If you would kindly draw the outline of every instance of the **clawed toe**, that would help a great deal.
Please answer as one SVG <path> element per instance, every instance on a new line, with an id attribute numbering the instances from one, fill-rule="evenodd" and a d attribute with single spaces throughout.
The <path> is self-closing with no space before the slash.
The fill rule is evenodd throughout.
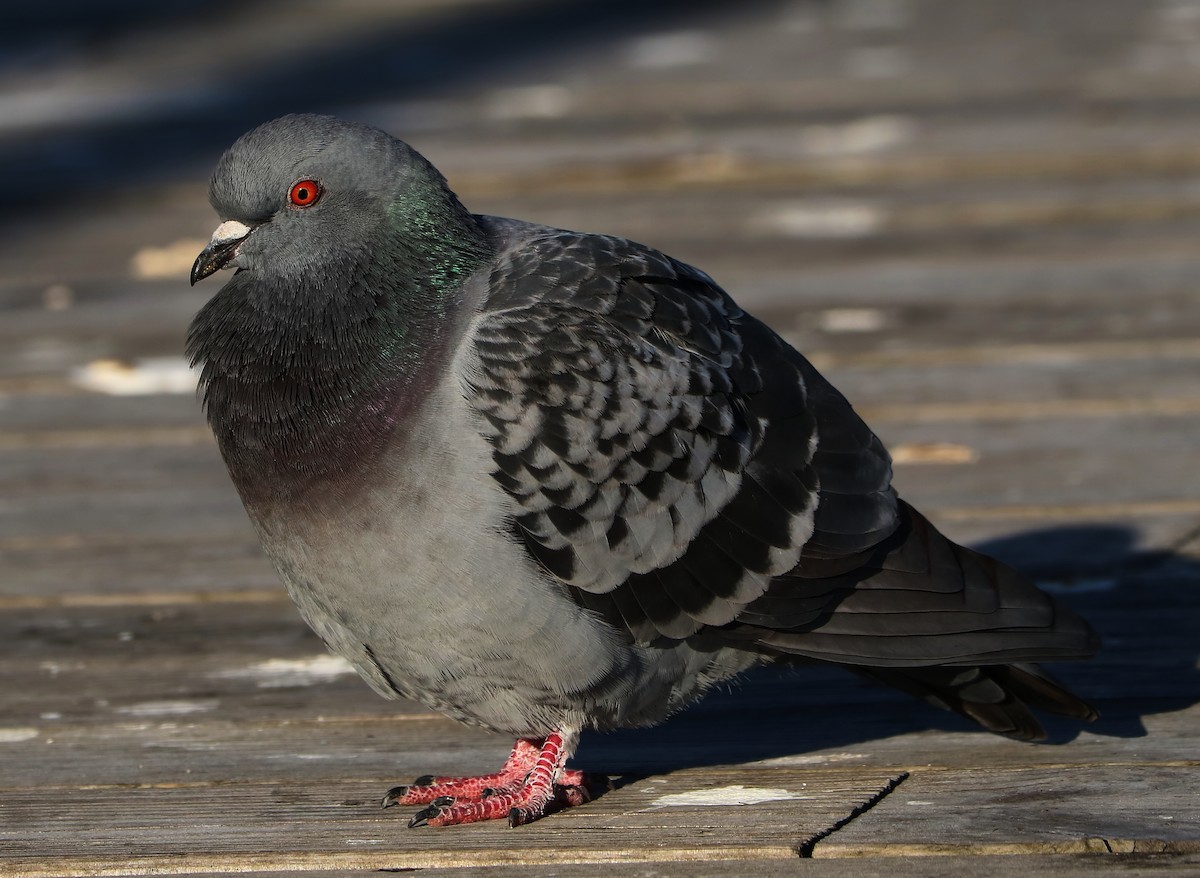
<path id="1" fill-rule="evenodd" d="M 436 819 L 455 804 L 454 797 L 444 796 L 434 800 L 424 808 L 414 814 L 408 823 L 408 828 L 417 828 L 428 824 Z M 434 825 L 438 825 L 435 821 Z"/>
<path id="2" fill-rule="evenodd" d="M 519 791 L 524 781 L 524 777 L 507 782 L 485 786 L 483 782 L 496 780 L 493 775 L 483 778 L 438 778 L 426 776 L 411 784 L 393 787 L 383 796 L 382 807 L 386 809 L 395 805 L 418 805 L 432 803 L 440 799 L 478 801 L 497 795 Z"/>
<path id="3" fill-rule="evenodd" d="M 412 828 L 423 826 L 447 826 L 505 818 L 510 827 L 523 826 L 556 811 L 584 804 L 592 799 L 592 790 L 585 784 L 575 785 L 553 784 L 547 787 L 535 784 L 508 789 L 487 790 L 478 798 L 465 799 L 443 796 L 434 800 L 413 816 L 408 825 Z"/>
<path id="4" fill-rule="evenodd" d="M 410 787 L 407 785 L 399 785 L 392 788 L 385 793 L 380 806 L 385 809 L 398 804 L 406 803 L 406 798 Z"/>
<path id="5" fill-rule="evenodd" d="M 553 811 L 586 803 L 592 799 L 591 789 L 599 789 L 596 779 L 577 770 L 566 769 L 564 764 L 575 742 L 574 733 L 567 737 L 556 732 L 543 740 L 519 739 L 501 770 L 493 774 L 476 777 L 445 777 L 426 775 L 416 779 L 413 784 L 392 787 L 383 798 L 382 807 L 387 808 L 397 804 L 426 806 L 414 814 L 408 824 L 410 828 L 452 825 L 504 818 L 513 827 L 525 825 Z"/>
<path id="6" fill-rule="evenodd" d="M 414 784 L 397 786 L 388 791 L 383 798 L 381 806 L 385 809 L 394 805 L 408 805 L 427 804 L 447 795 L 447 791 L 436 785 L 423 785 Z"/>

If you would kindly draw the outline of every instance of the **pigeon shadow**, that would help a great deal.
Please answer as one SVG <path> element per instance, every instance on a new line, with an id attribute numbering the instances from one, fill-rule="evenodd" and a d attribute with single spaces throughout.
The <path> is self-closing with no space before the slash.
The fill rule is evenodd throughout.
<path id="1" fill-rule="evenodd" d="M 1121 525 L 1095 524 L 1033 530 L 976 546 L 1024 571 L 1090 621 L 1105 641 L 1100 653 L 1090 661 L 1049 665 L 1049 670 L 1075 692 L 1097 706 L 1103 716 L 1086 730 L 1105 737 L 1129 738 L 1145 736 L 1144 716 L 1180 710 L 1200 700 L 1200 638 L 1200 562 L 1173 551 L 1138 551 L 1136 531 Z M 816 665 L 807 667 L 757 669 L 657 728 L 585 734 L 575 765 L 586 770 L 637 775 L 716 765 L 734 764 L 835 751 L 910 733 L 932 731 L 987 733 L 970 722 L 835 667 Z M 1083 728 L 1074 721 L 1042 715 L 1051 745 L 1074 740 Z"/>

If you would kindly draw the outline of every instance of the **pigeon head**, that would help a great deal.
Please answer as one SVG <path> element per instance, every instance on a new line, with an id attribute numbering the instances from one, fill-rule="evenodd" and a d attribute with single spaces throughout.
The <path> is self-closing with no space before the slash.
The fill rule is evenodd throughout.
<path id="1" fill-rule="evenodd" d="M 437 170 L 408 145 L 380 130 L 316 115 L 293 115 L 270 121 L 239 138 L 220 159 L 210 184 L 210 199 L 222 221 L 191 270 L 193 284 L 226 266 L 236 271 L 198 313 L 189 330 L 187 353 L 193 364 L 202 366 L 200 382 L 210 422 L 237 482 L 244 492 L 284 479 L 283 469 L 309 478 L 326 467 L 361 456 L 387 433 L 381 423 L 418 404 L 431 385 L 427 377 L 450 355 L 447 339 L 465 322 L 464 289 L 467 278 L 489 259 L 493 248 L 479 221 L 462 206 Z"/>
<path id="2" fill-rule="evenodd" d="M 480 240 L 474 221 L 448 188 L 440 172 L 410 146 L 378 129 L 317 114 L 289 115 L 261 125 L 241 137 L 222 156 L 210 182 L 209 198 L 222 221 L 191 269 L 192 284 L 227 266 L 294 289 L 315 278 L 325 288 L 349 265 L 361 265 L 377 255 L 391 259 L 403 271 L 404 252 L 436 260 L 439 255 L 455 260 L 447 250 Z"/>

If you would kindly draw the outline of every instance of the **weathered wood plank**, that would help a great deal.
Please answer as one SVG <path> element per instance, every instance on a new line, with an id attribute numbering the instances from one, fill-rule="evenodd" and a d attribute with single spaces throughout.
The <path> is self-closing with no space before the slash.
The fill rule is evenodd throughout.
<path id="1" fill-rule="evenodd" d="M 971 261 L 921 261 L 831 269 L 813 268 L 807 255 L 790 246 L 782 266 L 747 270 L 756 260 L 743 256 L 739 267 L 721 272 L 706 259 L 697 259 L 749 309 L 757 313 L 790 338 L 819 365 L 920 366 L 974 364 L 993 351 L 992 362 L 1062 368 L 1088 360 L 1196 359 L 1200 317 L 1187 292 L 1200 278 L 1200 269 L 1169 257 L 1139 280 L 1132 264 L 1111 260 L 1073 265 L 1064 280 L 1060 264 L 980 265 L 971 273 Z M 36 303 L 31 311 L 8 312 L 0 323 L 0 374 L 10 380 L 0 388 L 17 397 L 4 406 L 3 423 L 12 428 L 80 427 L 103 423 L 200 424 L 197 408 L 189 394 L 163 399 L 148 423 L 137 401 L 84 395 L 71 381 L 70 371 L 102 357 L 181 356 L 184 329 L 202 300 L 193 300 L 156 321 L 140 319 L 98 326 L 90 308 L 79 306 L 67 312 L 46 312 Z M 11 381 L 22 374 L 57 380 L 58 394 L 75 396 L 75 419 L 54 418 L 55 399 L 20 401 L 22 386 Z M 108 281 L 106 286 L 132 310 L 145 310 L 167 293 L 156 285 Z M 838 311 L 847 308 L 869 308 L 871 324 L 843 327 Z M 1027 286 L 1018 293 L 1007 288 L 1019 279 Z M 94 345 L 75 337 L 81 332 L 97 338 Z M 700 243 L 698 256 L 718 253 Z M 958 358 L 937 355 L 949 345 Z M 1152 280 L 1154 271 L 1161 275 L 1162 290 Z M 1129 308 L 1130 295 L 1137 297 L 1138 308 Z"/>
<path id="2" fill-rule="evenodd" d="M 906 484 L 902 468 L 896 482 L 913 502 L 923 507 L 1020 504 L 1066 505 L 1099 502 L 1109 504 L 1134 503 L 1144 500 L 1192 502 L 1195 491 L 1178 474 L 1189 470 L 1200 435 L 1200 414 L 1160 415 L 1057 417 L 1040 408 L 1037 417 L 969 420 L 944 416 L 909 422 L 882 418 L 875 429 L 890 447 L 952 442 L 976 453 L 979 460 L 965 466 L 927 467 L 918 483 Z M 121 475 L 138 464 L 137 436 L 133 435 L 125 456 L 102 452 L 90 472 L 67 469 L 45 489 L 22 492 L 20 505 L 0 508 L 0 539 L 64 533 L 92 537 L 121 532 L 170 539 L 196 533 L 210 542 L 217 534 L 240 540 L 249 532 L 235 495 L 225 482 L 214 449 L 206 445 L 192 464 L 180 467 L 181 483 L 175 482 L 169 469 L 153 467 L 153 458 L 136 478 Z M 94 489 L 103 483 L 103 460 L 121 461 L 107 469 L 114 481 L 100 496 Z M 1187 505 L 1178 511 L 1194 515 L 1198 510 Z M 1114 473 L 1129 473 L 1134 477 L 1114 478 Z"/>
<path id="3" fill-rule="evenodd" d="M 1200 358 L 1200 336 L 1159 338 L 1146 334 L 1102 340 L 1073 333 L 1052 337 L 1023 333 L 1019 343 L 1005 344 L 978 324 L 997 321 L 996 315 L 982 311 L 970 315 L 974 322 L 934 330 L 909 328 L 908 323 L 930 323 L 916 315 L 898 315 L 884 305 L 848 308 L 796 308 L 777 314 L 776 326 L 858 405 L 876 408 L 875 417 L 897 418 L 884 407 L 898 404 L 912 407 L 920 418 L 1027 417 L 1017 406 L 1025 403 L 1032 414 L 1040 404 L 1063 403 L 1074 417 L 1127 416 L 1158 411 L 1163 415 L 1184 415 L 1195 412 L 1195 387 L 1187 382 Z M 4 402 L 0 448 L 8 456 L 37 451 L 118 449 L 141 442 L 149 447 L 186 449 L 210 445 L 198 403 L 190 392 L 175 395 L 111 396 L 72 388 L 64 378 L 58 392 L 46 393 L 39 385 L 26 392 L 19 388 L 0 391 Z M 974 413 L 966 405 L 997 406 L 997 413 Z M 1092 410 L 1071 410 L 1071 405 L 1093 404 Z M 1104 320 L 1120 321 L 1120 315 L 1110 313 Z M 939 406 L 948 406 L 945 415 L 937 414 Z M 1138 404 L 1149 407 L 1143 411 L 1129 407 Z M 849 329 L 835 329 L 847 320 Z"/>
<path id="4" fill-rule="evenodd" d="M 1081 853 L 1087 851 L 1148 851 L 1160 847 L 1200 851 L 1200 801 L 1195 792 L 1200 779 L 1200 763 L 1163 767 L 1150 765 L 967 770 L 914 772 L 897 793 L 884 799 L 874 809 L 817 844 L 813 856 L 874 856 L 922 853 Z"/>
<path id="5" fill-rule="evenodd" d="M 350 680 L 340 687 L 328 685 L 241 698 L 183 693 L 146 698 L 126 697 L 93 724 L 38 718 L 29 724 L 0 726 L 0 789 L 7 791 L 46 786 L 62 793 L 84 785 L 218 785 L 234 781 L 264 783 L 301 778 L 338 787 L 351 778 L 371 780 L 377 797 L 390 787 L 427 773 L 482 773 L 497 769 L 512 741 L 462 727 L 412 705 L 389 705 Z M 1193 699 L 1152 698 L 1097 701 L 1105 717 L 1095 731 L 1080 731 L 1064 721 L 1050 724 L 1057 746 L 1020 744 L 992 737 L 930 707 L 876 690 L 858 693 L 858 704 L 836 701 L 837 679 L 806 676 L 787 687 L 762 685 L 755 694 L 719 695 L 657 729 L 608 735 L 586 734 L 574 765 L 611 776 L 659 775 L 691 767 L 740 764 L 763 770 L 817 770 L 835 765 L 850 771 L 1048 767 L 1112 767 L 1182 769 L 1196 766 L 1194 732 L 1200 713 Z"/>
<path id="6" fill-rule="evenodd" d="M 866 416 L 885 414 L 875 423 L 883 438 L 900 451 L 948 442 L 977 459 L 953 466 L 900 463 L 896 483 L 958 539 L 976 542 L 1013 534 L 1025 522 L 1090 521 L 1108 558 L 1119 542 L 1128 551 L 1171 546 L 1193 528 L 1199 508 L 1181 472 L 1188 472 L 1199 417 L 1147 415 L 1115 403 L 1112 412 L 1085 410 L 1077 417 L 1049 417 L 1049 400 L 1031 407 L 1027 418 L 1019 401 L 998 405 L 991 417 L 986 404 L 968 402 L 910 409 L 925 420 L 904 421 L 908 407 L 871 405 L 886 390 L 862 393 Z M 276 580 L 255 546 L 255 539 L 202 425 L 194 426 L 200 445 L 156 444 L 155 434 L 126 429 L 116 447 L 44 451 L 28 448 L 0 453 L 0 481 L 17 501 L 0 510 L 0 543 L 6 592 L 47 595 L 70 592 L 270 587 Z M 1030 372 L 984 367 L 984 384 L 1027 383 Z M 892 370 L 845 371 L 863 385 L 897 386 Z M 152 411 L 159 398 L 146 398 L 117 411 Z M 71 401 L 61 397 L 58 417 L 66 417 Z M 1188 378 L 1183 367 L 1173 373 L 1183 385 Z M 948 373 L 942 372 L 941 385 L 954 385 Z M 1076 439 L 1082 430 L 1089 440 L 1081 446 Z M 1137 477 L 1113 478 L 1112 473 L 1131 473 Z M 1098 381 L 1115 373 L 1099 369 Z"/>
<path id="7" fill-rule="evenodd" d="M 1183 875 L 1200 870 L 1200 854 L 1141 853 L 1116 856 L 1098 853 L 1078 855 L 1026 855 L 1018 858 L 992 855 L 974 856 L 886 856 L 874 860 L 854 859 L 799 859 L 792 861 L 763 861 L 753 863 L 753 874 L 762 878 L 781 878 L 785 876 L 814 876 L 818 878 L 892 878 L 896 876 L 914 876 L 918 878 L 961 878 L 971 876 L 1018 874 L 1032 878 L 1089 878 L 1094 875 L 1118 874 L 1130 878 L 1156 878 L 1166 872 Z M 627 874 L 643 878 L 722 878 L 740 867 L 726 862 L 643 862 L 633 866 L 605 865 L 608 874 Z M 597 872 L 597 864 L 569 864 L 552 866 L 534 865 L 489 867 L 486 872 L 489 878 L 524 878 L 528 876 L 555 876 L 559 878 L 592 878 Z M 439 878 L 466 878 L 481 874 L 479 869 L 451 867 L 438 871 Z M 265 873 L 245 872 L 246 878 L 282 878 L 295 873 Z M 344 873 L 305 870 L 306 878 L 333 878 Z"/>
<path id="8" fill-rule="evenodd" d="M 197 789 L 84 790 L 73 793 L 67 810 L 60 793 L 7 797 L 3 806 L 37 823 L 6 822 L 0 837 L 6 837 L 5 872 L 12 876 L 290 870 L 341 868 L 406 869 L 514 865 L 660 863 L 725 860 L 763 863 L 794 859 L 793 834 L 844 813 L 847 803 L 872 801 L 875 794 L 860 773 L 850 780 L 833 772 L 806 772 L 803 781 L 774 772 L 764 778 L 739 772 L 733 785 L 720 769 L 709 769 L 701 779 L 687 773 L 630 784 L 607 794 L 587 807 L 520 830 L 519 838 L 504 827 L 483 826 L 408 833 L 396 815 L 378 811 L 368 787 L 359 784 L 343 799 L 323 788 L 299 783 Z M 850 830 L 869 825 L 873 812 L 914 793 L 904 783 L 851 824 L 815 844 L 814 857 L 961 855 L 922 863 L 912 874 L 951 874 L 940 870 L 963 864 L 961 854 L 1099 852 L 1149 853 L 1196 850 L 1195 830 L 1159 832 L 1148 838 L 1133 808 L 1122 817 L 1062 802 L 1055 791 L 1083 792 L 1083 771 L 1061 780 L 1033 779 L 1027 771 L 992 790 L 999 778 L 946 773 L 945 784 L 977 782 L 983 786 L 970 799 L 1004 796 L 1004 807 L 974 811 L 985 821 L 993 817 L 992 832 L 970 843 L 924 845 L 917 842 L 855 844 Z M 769 795 L 782 798 L 755 804 L 670 805 L 671 796 L 713 801 Z M 1025 806 L 1030 824 L 1001 824 L 1001 813 Z M 937 826 L 927 815 L 907 821 L 901 829 L 922 838 L 921 824 Z M 928 812 L 930 799 L 909 799 L 895 807 Z M 871 875 L 880 873 L 851 866 L 816 874 Z M 1024 858 L 991 861 L 994 866 L 1024 870 Z M 1187 865 L 1189 858 L 1152 860 L 1157 866 Z M 1087 834 L 1098 828 L 1126 832 L 1122 837 Z M 1046 863 L 1081 866 L 1086 862 L 1058 857 Z M 1016 845 L 1002 841 L 1018 832 L 1028 839 Z M 623 837 L 619 849 L 605 843 L 615 832 Z M 1136 867 L 1139 861 L 1114 856 L 1121 867 Z M 1146 777 L 1133 779 L 1134 792 L 1146 783 Z M 1150 772 L 1149 781 L 1161 787 L 1164 780 Z M 1094 868 L 1109 865 L 1105 860 L 1087 861 Z M 1110 803 L 1092 800 L 1094 809 Z M 925 786 L 922 795 L 937 796 Z"/>
<path id="9" fill-rule="evenodd" d="M 955 878 L 1017 874 L 1031 878 L 1089 878 L 1093 875 L 1118 874 L 1132 878 L 1154 878 L 1165 873 L 1185 875 L 1200 868 L 1200 853 L 1171 854 L 1140 853 L 1113 856 L 1098 853 L 1079 855 L 1026 855 L 1018 858 L 992 855 L 963 856 L 945 855 L 937 857 L 890 855 L 874 859 L 808 859 L 754 864 L 754 875 L 769 878 L 777 876 L 816 876 L 820 878 L 891 878 L 895 876 L 915 876 L 919 878 Z M 730 874 L 731 865 L 722 863 L 645 863 L 628 872 L 642 878 L 717 878 Z M 595 865 L 576 865 L 521 872 L 529 867 L 499 867 L 486 873 L 497 878 L 517 878 L 524 875 L 552 874 L 564 878 L 585 878 L 595 874 Z M 438 872 L 440 878 L 465 878 L 475 872 L 453 868 Z M 268 878 L 254 874 L 253 878 Z"/>
<path id="10" fill-rule="evenodd" d="M 1101 504 L 1120 516 L 1122 504 L 1129 504 L 1131 514 L 1197 515 L 1193 490 L 1177 476 L 1188 468 L 1200 431 L 1199 415 L 1186 417 L 1106 418 L 1075 419 L 1054 417 L 979 422 L 951 420 L 906 423 L 883 420 L 874 428 L 889 448 L 922 447 L 950 443 L 973 456 L 956 466 L 921 466 L 918 481 L 905 482 L 905 473 L 919 464 L 900 463 L 895 484 L 910 501 L 933 512 L 939 507 L 1027 505 L 1062 506 Z M 106 534 L 128 533 L 143 542 L 154 538 L 175 542 L 191 534 L 206 543 L 223 536 L 238 544 L 249 532 L 237 498 L 217 465 L 193 468 L 194 481 L 174 484 L 167 473 L 142 473 L 141 484 L 117 480 L 98 493 L 99 474 L 83 484 L 67 475 L 44 491 L 21 491 L 21 505 L 0 509 L 0 539 L 11 540 L 13 549 L 36 548 L 38 536 L 76 534 L 102 545 Z M 139 450 L 131 446 L 121 460 L 121 467 L 133 467 Z M 1082 434 L 1090 441 L 1081 446 L 1075 441 Z"/>
<path id="11" fill-rule="evenodd" d="M 331 664 L 281 592 L 249 603 L 210 596 L 203 602 L 11 609 L 0 614 L 0 640 L 7 646 L 0 670 L 0 711 L 7 729 L 0 784 L 166 782 L 176 779 L 217 780 L 236 769 L 238 777 L 268 779 L 293 771 L 332 778 L 363 771 L 385 783 L 428 772 L 483 771 L 502 758 L 506 741 L 439 720 L 413 704 L 380 700 L 342 667 Z M 764 761 L 769 765 L 982 766 L 1192 760 L 1199 684 L 1196 669 L 1196 579 L 1180 563 L 1135 571 L 1095 592 L 1084 589 L 1070 599 L 1099 629 L 1109 644 L 1093 662 L 1065 664 L 1057 672 L 1106 714 L 1099 724 L 1081 734 L 1071 722 L 1051 723 L 1054 738 L 1069 746 L 1034 748 L 969 730 L 969 723 L 830 668 L 753 674 L 732 691 L 718 693 L 659 729 L 587 737 L 579 761 L 596 772 L 669 771 L 683 766 Z"/>
<path id="12" fill-rule="evenodd" d="M 706 862 L 693 860 L 604 862 L 548 864 L 545 860 L 537 863 L 438 868 L 437 874 L 446 878 L 467 878 L 483 874 L 495 878 L 592 878 L 601 867 L 606 874 L 635 876 L 639 878 L 721 878 L 736 870 L 753 869 L 753 874 L 762 878 L 813 876 L 820 878 L 889 878 L 908 875 L 917 878 L 961 878 L 965 875 L 1001 875 L 1011 872 L 1035 878 L 1089 878 L 1093 875 L 1119 875 L 1131 878 L 1156 878 L 1165 872 L 1186 875 L 1200 867 L 1200 854 L 1144 853 L 1113 855 L 1094 853 L 1077 855 L 973 856 L 889 856 L 874 860 L 852 859 L 758 860 L 746 863 L 717 860 Z M 190 864 L 166 858 L 156 861 L 154 873 L 196 878 L 234 871 L 245 878 L 294 878 L 298 871 L 308 878 L 342 878 L 356 869 L 376 871 L 388 869 L 368 853 L 359 856 L 303 857 L 288 864 L 290 871 L 259 871 L 248 859 Z M 119 861 L 80 871 L 78 862 L 48 863 L 42 861 L 14 874 L 13 878 L 59 878 L 66 875 L 103 875 L 102 866 L 111 866 L 121 874 Z M 215 870 L 224 865 L 228 871 L 192 871 L 206 864 Z M 55 870 L 56 865 L 69 871 Z"/>
<path id="13" fill-rule="evenodd" d="M 357 851 L 371 850 L 370 860 L 393 868 L 545 862 L 706 859 L 787 859 L 800 840 L 826 829 L 889 789 L 896 777 L 880 772 L 749 770 L 709 768 L 631 782 L 600 797 L 593 803 L 528 827 L 517 836 L 503 824 L 456 828 L 445 831 L 408 831 L 403 824 L 406 815 L 378 809 L 379 789 L 373 782 L 315 783 L 311 780 L 173 787 L 8 790 L 0 806 L 1 864 L 14 858 L 74 859 L 77 864 L 121 858 L 134 867 L 140 858 L 161 862 L 163 851 L 186 856 L 191 868 L 232 855 L 258 855 L 247 864 L 268 869 L 275 862 L 297 862 L 297 855 L 349 853 L 349 863 L 368 861 Z M 612 844 L 615 832 L 622 838 L 619 848 Z M 7 865 L 20 875 L 22 866 Z"/>

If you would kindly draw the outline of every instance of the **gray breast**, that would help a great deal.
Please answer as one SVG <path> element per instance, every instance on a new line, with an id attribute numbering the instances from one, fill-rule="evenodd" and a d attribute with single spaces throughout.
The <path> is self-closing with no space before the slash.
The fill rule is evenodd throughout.
<path id="1" fill-rule="evenodd" d="M 509 499 L 490 474 L 490 450 L 451 373 L 369 468 L 339 490 L 317 491 L 284 512 L 250 507 L 266 549 L 306 620 L 334 651 L 348 659 L 378 692 L 412 697 L 461 720 L 516 734 L 542 734 L 571 720 L 587 724 L 599 703 L 619 700 L 615 692 L 635 685 L 645 663 L 614 630 L 570 600 L 561 585 L 548 577 L 511 535 Z"/>

